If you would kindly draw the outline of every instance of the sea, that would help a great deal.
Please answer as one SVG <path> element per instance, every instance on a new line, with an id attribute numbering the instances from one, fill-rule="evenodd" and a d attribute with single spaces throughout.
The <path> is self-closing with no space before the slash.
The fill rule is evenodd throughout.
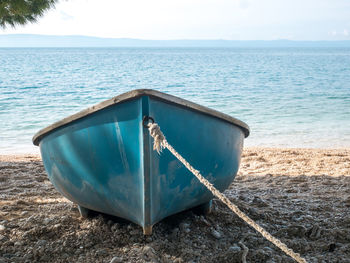
<path id="1" fill-rule="evenodd" d="M 32 145 L 32 137 L 39 130 L 61 119 L 102 101 L 134 89 L 153 89 L 177 96 L 228 114 L 245 122 L 250 126 L 251 134 L 245 141 L 245 146 L 303 148 L 343 148 L 350 147 L 350 48 L 312 48 L 307 48 L 0 48 L 0 154 L 39 153 L 38 148 Z"/>

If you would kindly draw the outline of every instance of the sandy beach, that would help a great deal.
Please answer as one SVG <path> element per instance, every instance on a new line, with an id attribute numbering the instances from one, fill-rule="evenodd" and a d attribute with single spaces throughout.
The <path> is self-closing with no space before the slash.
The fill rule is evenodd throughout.
<path id="1" fill-rule="evenodd" d="M 141 227 L 127 221 L 105 215 L 97 214 L 89 220 L 81 218 L 75 205 L 57 192 L 48 179 L 39 156 L 33 155 L 0 155 L 0 262 L 186 262 L 241 262 L 244 248 L 248 248 L 247 262 L 295 262 L 252 229 L 215 198 L 212 213 L 205 216 L 188 211 L 169 217 L 154 226 L 153 236 L 144 236 Z M 276 237 L 280 239 L 310 262 L 350 262 L 350 149 L 288 149 L 266 148 L 245 148 L 237 177 L 225 194 L 247 214 Z"/>

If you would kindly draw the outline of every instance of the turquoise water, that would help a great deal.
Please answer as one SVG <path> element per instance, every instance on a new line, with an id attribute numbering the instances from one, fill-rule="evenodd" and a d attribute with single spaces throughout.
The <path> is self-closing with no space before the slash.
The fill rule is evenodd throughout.
<path id="1" fill-rule="evenodd" d="M 248 146 L 296 147 L 338 148 L 350 146 L 350 49 L 334 48 L 266 48 L 262 49 L 216 48 L 90 48 L 49 48 L 7 49 L 0 49 L 0 153 L 36 152 L 36 148 L 31 143 L 32 136 L 40 129 L 54 122 L 94 104 L 132 89 L 149 88 L 172 94 L 218 110 L 245 121 L 251 128 L 251 135 L 244 143 Z"/>

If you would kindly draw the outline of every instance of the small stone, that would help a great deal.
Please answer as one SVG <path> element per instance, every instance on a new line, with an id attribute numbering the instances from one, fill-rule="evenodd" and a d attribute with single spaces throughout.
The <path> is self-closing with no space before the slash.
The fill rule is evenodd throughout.
<path id="1" fill-rule="evenodd" d="M 114 256 L 110 262 L 111 263 L 119 263 L 124 261 L 122 257 L 118 257 L 116 256 L 115 258 Z"/>
<path id="2" fill-rule="evenodd" d="M 238 246 L 233 246 L 229 247 L 228 251 L 234 254 L 239 253 L 241 250 L 242 249 Z"/>
<path id="3" fill-rule="evenodd" d="M 45 225 L 48 225 L 51 221 L 49 218 L 45 218 L 43 221 L 44 226 Z"/>
<path id="4" fill-rule="evenodd" d="M 57 223 L 59 224 L 55 224 L 53 227 L 53 229 L 57 229 L 61 227 L 61 224 Z"/>
<path id="5" fill-rule="evenodd" d="M 272 249 L 269 247 L 264 247 L 263 249 L 268 256 L 271 257 L 272 257 L 274 253 L 273 249 Z"/>
<path id="6" fill-rule="evenodd" d="M 36 244 L 38 246 L 45 246 L 48 242 L 45 240 L 38 240 Z"/>
<path id="7" fill-rule="evenodd" d="M 1 232 L 5 230 L 5 226 L 4 225 L 0 225 L 0 232 Z"/>
<path id="8" fill-rule="evenodd" d="M 28 252 L 28 254 L 27 252 L 24 256 L 24 259 L 29 260 L 33 258 L 33 255 L 32 254 Z"/>
<path id="9" fill-rule="evenodd" d="M 200 221 L 207 226 L 210 226 L 210 223 L 202 216 L 200 216 Z"/>
<path id="10" fill-rule="evenodd" d="M 301 225 L 292 225 L 286 228 L 286 230 L 287 234 L 291 237 L 295 237 L 293 236 L 300 237 L 304 237 L 306 233 L 306 231 L 307 231 L 305 227 Z"/>
<path id="11" fill-rule="evenodd" d="M 14 246 L 23 246 L 24 242 L 22 241 L 16 241 L 14 244 Z"/>
<path id="12" fill-rule="evenodd" d="M 150 253 L 154 254 L 155 253 L 154 249 L 150 246 L 146 246 L 142 249 L 143 253 Z"/>
<path id="13" fill-rule="evenodd" d="M 14 254 L 9 253 L 5 253 L 4 255 L 3 253 L 3 257 L 8 258 L 8 259 L 14 257 Z"/>
<path id="14" fill-rule="evenodd" d="M 317 240 L 321 235 L 321 229 L 318 225 L 314 225 L 313 227 L 308 230 L 306 234 L 309 238 L 313 240 Z"/>
<path id="15" fill-rule="evenodd" d="M 151 247 L 147 245 L 144 248 L 143 246 L 142 252 L 145 260 L 154 260 L 156 259 L 155 250 Z"/>
<path id="16" fill-rule="evenodd" d="M 139 234 L 139 230 L 137 229 L 133 230 L 130 232 L 131 233 L 129 234 L 134 236 Z"/>
<path id="17" fill-rule="evenodd" d="M 181 231 L 187 233 L 191 232 L 190 231 L 190 227 L 189 229 L 190 225 L 191 224 L 185 223 L 181 223 L 179 226 Z"/>
<path id="18" fill-rule="evenodd" d="M 21 214 L 23 216 L 27 215 L 28 213 L 28 211 L 22 211 Z"/>
<path id="19" fill-rule="evenodd" d="M 251 207 L 248 209 L 249 213 L 248 211 L 249 215 L 253 218 L 251 219 L 257 220 L 264 219 L 265 217 L 265 215 L 264 214 L 259 212 L 259 210 L 255 209 L 257 208 Z"/>
<path id="20" fill-rule="evenodd" d="M 257 196 L 256 195 L 252 201 L 252 204 L 256 205 L 258 207 L 267 207 L 270 205 L 268 204 L 263 200 L 259 197 Z"/>
<path id="21" fill-rule="evenodd" d="M 313 221 L 314 219 L 314 217 L 310 215 L 305 215 L 303 216 L 304 220 L 308 220 Z"/>
<path id="22" fill-rule="evenodd" d="M 107 249 L 100 249 L 96 251 L 96 255 L 100 256 L 104 256 L 108 255 L 107 251 L 105 250 Z"/>
<path id="23" fill-rule="evenodd" d="M 214 229 L 212 229 L 211 234 L 211 235 L 217 239 L 220 239 L 221 238 L 221 234 L 217 231 Z"/>
<path id="24" fill-rule="evenodd" d="M 111 227 L 111 231 L 116 232 L 119 228 L 119 224 L 117 223 L 113 224 Z"/>

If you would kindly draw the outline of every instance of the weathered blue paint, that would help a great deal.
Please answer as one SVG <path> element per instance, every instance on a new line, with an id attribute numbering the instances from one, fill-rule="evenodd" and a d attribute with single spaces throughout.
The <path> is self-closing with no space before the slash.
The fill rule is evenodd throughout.
<path id="1" fill-rule="evenodd" d="M 203 114 L 194 114 L 190 110 L 160 101 L 154 100 L 150 100 L 149 115 L 153 117 L 161 128 L 168 141 L 188 162 L 221 191 L 225 190 L 233 180 L 238 170 L 243 144 L 244 135 L 239 127 L 233 125 L 216 118 L 209 117 Z M 164 150 L 162 154 L 158 155 L 154 150 L 150 152 L 151 188 L 151 222 L 155 223 L 167 216 L 207 202 L 213 198 L 212 194 L 199 182 L 197 178 L 188 171 L 168 150 Z"/>
<path id="2" fill-rule="evenodd" d="M 44 165 L 50 180 L 60 193 L 82 207 L 127 219 L 143 227 L 146 233 L 150 232 L 153 225 L 168 216 L 210 201 L 212 197 L 211 193 L 166 149 L 160 156 L 152 148 L 153 141 L 148 132 L 142 125 L 143 116 L 151 116 L 160 126 L 170 144 L 187 160 L 221 191 L 227 188 L 234 178 L 238 169 L 246 131 L 241 127 L 211 115 L 146 94 L 142 94 L 110 105 L 50 129 L 34 137 L 34 143 L 39 144 Z"/>

